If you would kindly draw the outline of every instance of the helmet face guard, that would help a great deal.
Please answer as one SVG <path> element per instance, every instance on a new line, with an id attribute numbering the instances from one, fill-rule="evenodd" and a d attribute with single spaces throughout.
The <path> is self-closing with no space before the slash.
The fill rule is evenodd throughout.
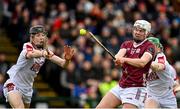
<path id="1" fill-rule="evenodd" d="M 33 34 L 33 35 L 38 33 L 42 33 L 46 35 L 48 34 L 44 27 L 45 26 L 40 25 L 36 25 L 36 26 L 31 27 L 29 31 L 29 34 Z"/>

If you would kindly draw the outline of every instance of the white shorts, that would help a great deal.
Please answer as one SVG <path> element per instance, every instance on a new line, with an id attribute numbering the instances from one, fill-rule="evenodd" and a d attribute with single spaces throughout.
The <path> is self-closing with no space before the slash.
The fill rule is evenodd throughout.
<path id="1" fill-rule="evenodd" d="M 9 92 L 18 91 L 22 96 L 22 98 L 23 102 L 28 104 L 32 102 L 31 101 L 33 90 L 32 88 L 27 90 L 28 89 L 24 89 L 16 86 L 15 83 L 13 83 L 9 78 L 5 83 L 3 88 L 3 92 L 6 99 L 6 102 L 8 102 L 8 98 L 7 100 L 8 94 Z"/>
<path id="2" fill-rule="evenodd" d="M 134 87 L 126 88 L 122 88 L 118 85 L 116 86 L 109 91 L 114 94 L 118 99 L 122 101 L 122 104 L 127 103 L 132 104 L 138 107 L 139 108 L 144 108 L 144 104 L 146 97 L 147 93 L 146 92 L 146 88 L 144 87 Z"/>
<path id="3" fill-rule="evenodd" d="M 177 109 L 177 103 L 176 98 L 174 94 L 172 89 L 167 89 L 169 88 L 162 90 L 164 91 L 160 91 L 158 92 L 164 93 L 165 91 L 165 95 L 163 96 L 159 96 L 159 94 L 155 94 L 148 91 L 146 92 L 148 92 L 147 95 L 148 93 L 147 99 L 152 99 L 156 101 L 159 105 L 159 108 L 164 108 Z"/>

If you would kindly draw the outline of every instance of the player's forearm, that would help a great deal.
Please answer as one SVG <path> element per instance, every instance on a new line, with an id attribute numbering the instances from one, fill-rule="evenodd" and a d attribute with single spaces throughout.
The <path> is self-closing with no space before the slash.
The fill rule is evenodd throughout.
<path id="1" fill-rule="evenodd" d="M 27 58 L 33 58 L 44 57 L 45 52 L 44 54 L 44 52 L 46 51 L 42 50 L 35 50 L 27 52 L 26 57 Z"/>
<path id="2" fill-rule="evenodd" d="M 70 60 L 65 60 L 65 64 L 64 62 L 63 68 L 66 68 L 70 62 Z"/>
<path id="3" fill-rule="evenodd" d="M 115 56 L 116 59 L 118 59 L 125 56 L 126 52 L 126 49 L 120 49 L 119 51 Z"/>
<path id="4" fill-rule="evenodd" d="M 140 68 L 144 67 L 147 63 L 146 60 L 142 59 L 134 59 L 128 58 L 124 58 L 124 62 L 132 66 Z"/>
<path id="5" fill-rule="evenodd" d="M 165 66 L 164 64 L 160 63 L 152 62 L 151 67 L 152 70 L 158 72 L 164 70 Z"/>
<path id="6" fill-rule="evenodd" d="M 69 61 L 66 61 L 66 60 L 59 57 L 55 55 L 54 55 L 50 58 L 49 59 L 49 60 L 58 65 L 64 68 L 69 64 Z"/>
<path id="7" fill-rule="evenodd" d="M 145 52 L 141 58 L 126 58 L 122 59 L 124 60 L 124 63 L 126 63 L 130 65 L 135 67 L 142 68 L 149 62 L 152 60 L 152 55 L 146 52 Z"/>

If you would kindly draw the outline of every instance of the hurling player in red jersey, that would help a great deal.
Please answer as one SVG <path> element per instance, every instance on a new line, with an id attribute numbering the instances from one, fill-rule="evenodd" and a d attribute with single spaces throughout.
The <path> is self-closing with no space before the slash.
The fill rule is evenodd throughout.
<path id="1" fill-rule="evenodd" d="M 144 106 L 144 102 L 146 98 L 146 94 L 145 79 L 146 75 L 148 72 L 150 68 L 150 66 L 155 54 L 155 48 L 153 44 L 149 41 L 146 39 L 149 34 L 151 29 L 151 25 L 148 21 L 142 20 L 137 20 L 134 24 L 132 33 L 133 37 L 133 39 L 134 40 L 126 41 L 122 44 L 120 49 L 118 53 L 114 56 L 116 57 L 115 64 L 117 66 L 121 66 L 122 68 L 122 74 L 123 74 L 119 82 L 119 83 L 120 84 L 113 88 L 105 95 L 97 106 L 97 108 L 111 108 L 116 107 L 122 104 L 123 108 L 143 108 Z"/>

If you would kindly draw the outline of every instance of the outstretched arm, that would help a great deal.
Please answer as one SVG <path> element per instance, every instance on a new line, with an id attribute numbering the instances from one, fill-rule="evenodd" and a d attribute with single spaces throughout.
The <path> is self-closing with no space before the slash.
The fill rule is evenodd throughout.
<path id="1" fill-rule="evenodd" d="M 55 55 L 50 56 L 52 57 L 46 58 L 58 65 L 64 68 L 66 68 L 69 63 L 71 60 L 74 54 L 74 50 L 69 46 L 65 46 L 64 49 L 64 59 L 61 58 Z M 49 50 L 50 54 L 54 54 L 50 51 Z"/>
<path id="2" fill-rule="evenodd" d="M 47 49 L 47 43 L 48 41 L 47 36 L 44 41 L 43 46 L 44 49 L 42 50 L 37 49 L 33 49 L 32 45 L 30 44 L 26 44 L 25 48 L 23 48 L 27 51 L 26 55 L 26 58 L 31 59 L 29 58 L 34 58 L 45 57 L 49 57 L 50 55 L 46 49 Z"/>
<path id="3" fill-rule="evenodd" d="M 26 57 L 27 58 L 29 59 L 32 58 L 45 57 L 47 56 L 47 51 L 43 50 L 37 50 L 33 49 L 35 50 L 29 51 L 27 52 Z"/>

